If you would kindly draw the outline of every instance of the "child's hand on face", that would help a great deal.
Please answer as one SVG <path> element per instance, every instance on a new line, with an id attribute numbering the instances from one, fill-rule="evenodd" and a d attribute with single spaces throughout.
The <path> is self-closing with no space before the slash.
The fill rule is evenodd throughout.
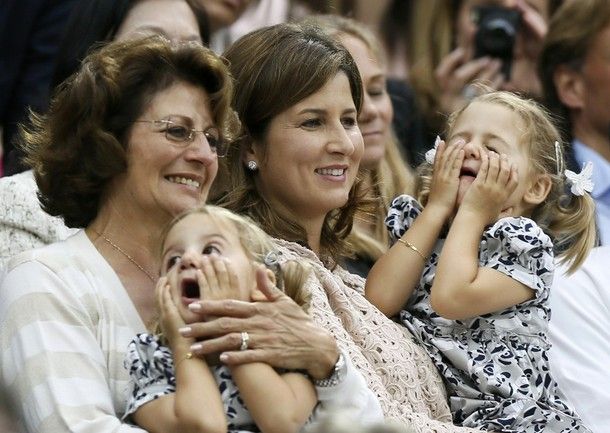
<path id="1" fill-rule="evenodd" d="M 213 255 L 202 256 L 201 265 L 197 272 L 197 277 L 200 290 L 200 298 L 203 300 L 220 300 L 231 299 L 242 300 L 243 296 L 236 273 L 231 262 L 224 258 Z"/>
<path id="2" fill-rule="evenodd" d="M 170 285 L 166 276 L 159 278 L 156 287 L 155 292 L 158 310 L 160 313 L 160 324 L 162 332 L 167 339 L 171 348 L 175 348 L 175 345 L 182 341 L 187 346 L 193 343 L 192 339 L 186 339 L 179 334 L 178 329 L 184 327 L 185 323 L 172 297 Z"/>
<path id="3" fill-rule="evenodd" d="M 442 139 L 437 148 L 436 154 L 434 162 L 433 173 L 428 200 L 426 207 L 434 206 L 436 214 L 442 215 L 447 219 L 450 217 L 455 207 L 459 184 L 459 176 L 465 153 L 463 149 L 465 141 L 460 139 L 451 145 L 447 145 Z"/>
<path id="4" fill-rule="evenodd" d="M 518 183 L 518 175 L 516 165 L 510 162 L 505 154 L 500 155 L 493 151 L 491 152 L 482 152 L 481 159 L 482 160 L 480 168 L 475 179 L 466 193 L 460 207 L 460 211 L 468 211 L 480 216 L 482 222 L 486 225 L 490 224 L 498 220 L 502 216 L 510 215 L 510 209 L 506 209 L 506 203 L 509 198 L 516 188 Z"/>

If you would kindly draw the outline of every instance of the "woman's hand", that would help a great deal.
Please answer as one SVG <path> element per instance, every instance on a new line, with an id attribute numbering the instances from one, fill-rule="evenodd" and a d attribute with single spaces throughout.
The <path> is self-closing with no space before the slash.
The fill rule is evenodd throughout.
<path id="1" fill-rule="evenodd" d="M 476 95 L 472 93 L 472 84 L 476 82 L 484 84 L 493 89 L 498 89 L 504 84 L 505 78 L 501 73 L 501 60 L 485 57 L 468 60 L 465 48 L 458 47 L 441 60 L 434 73 L 439 87 L 439 105 L 437 109 L 443 113 L 451 113 L 460 108 L 470 99 Z"/>
<path id="2" fill-rule="evenodd" d="M 271 285 L 264 269 L 258 269 L 257 274 L 258 288 L 267 296 L 268 302 L 247 302 L 232 300 L 205 300 L 190 305 L 191 311 L 199 314 L 203 317 L 218 317 L 213 320 L 191 324 L 182 335 L 199 340 L 191 349 L 196 354 L 200 356 L 221 352 L 220 358 L 225 364 L 232 365 L 254 362 L 264 362 L 276 368 L 297 369 L 307 370 L 314 379 L 322 379 L 328 377 L 339 355 L 338 347 L 332 335 L 316 325 L 308 315 L 291 299 L 278 289 Z M 247 332 L 249 336 L 248 350 L 240 351 L 242 332 Z"/>
<path id="3" fill-rule="evenodd" d="M 459 210 L 461 212 L 469 212 L 480 217 L 480 224 L 485 225 L 493 223 L 503 214 L 510 214 L 510 209 L 506 209 L 506 204 L 511 195 L 516 188 L 518 183 L 517 165 L 510 163 L 506 154 L 499 155 L 495 152 L 482 152 L 481 156 L 482 160 L 480 168 L 475 179 L 466 193 Z"/>
<path id="4" fill-rule="evenodd" d="M 459 184 L 459 176 L 464 158 L 464 152 L 465 140 L 459 140 L 455 143 L 451 145 L 447 145 L 442 139 L 437 148 L 434 162 L 432 180 L 428 200 L 426 207 L 433 207 L 436 215 L 442 215 L 445 221 L 452 215 L 455 208 Z"/>
<path id="5" fill-rule="evenodd" d="M 521 18 L 522 26 L 518 33 L 514 51 L 510 80 L 500 87 L 504 90 L 516 91 L 536 97 L 541 96 L 542 91 L 540 82 L 537 73 L 537 63 L 544 39 L 548 31 L 548 25 L 547 20 L 543 15 L 524 0 L 518 0 L 516 8 L 521 14 Z"/>

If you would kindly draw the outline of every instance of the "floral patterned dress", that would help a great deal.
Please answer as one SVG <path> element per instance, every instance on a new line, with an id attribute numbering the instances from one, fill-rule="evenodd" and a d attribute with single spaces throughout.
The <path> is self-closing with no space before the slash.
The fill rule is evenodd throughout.
<path id="1" fill-rule="evenodd" d="M 465 320 L 448 320 L 436 314 L 430 305 L 430 292 L 443 242 L 439 240 L 425 266 L 419 283 L 400 315 L 401 322 L 411 331 L 427 350 L 445 380 L 451 410 L 455 424 L 498 432 L 589 432 L 577 415 L 564 403 L 565 399 L 549 373 L 547 328 L 550 315 L 548 300 L 553 274 L 553 246 L 551 240 L 534 221 L 524 217 L 507 217 L 499 220 L 485 231 L 480 244 L 479 259 L 480 266 L 495 269 L 531 288 L 535 293 L 535 298 L 504 310 Z M 393 241 L 402 236 L 421 212 L 421 205 L 412 197 L 403 195 L 394 199 L 385 222 Z"/>
<path id="2" fill-rule="evenodd" d="M 175 392 L 176 388 L 173 359 L 170 349 L 162 344 L 157 336 L 146 333 L 140 334 L 129 344 L 125 362 L 125 366 L 129 372 L 131 380 L 131 388 L 125 417 L 134 413 L 140 406 L 161 396 Z M 230 433 L 260 432 L 259 431 L 239 394 L 228 367 L 222 365 L 211 368 L 218 384 L 228 423 L 228 429 Z"/>

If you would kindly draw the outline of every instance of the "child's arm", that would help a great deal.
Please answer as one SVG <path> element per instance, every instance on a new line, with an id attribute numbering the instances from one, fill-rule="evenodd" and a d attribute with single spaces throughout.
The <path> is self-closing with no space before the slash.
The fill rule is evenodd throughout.
<path id="1" fill-rule="evenodd" d="M 365 287 L 365 297 L 386 315 L 391 317 L 399 312 L 411 295 L 418 283 L 427 259 L 432 251 L 442 229 L 455 207 L 459 175 L 464 155 L 462 141 L 446 147 L 442 140 L 438 146 L 434 164 L 433 178 L 428 203 L 405 234 L 381 257 L 377 260 L 368 275 Z"/>
<path id="2" fill-rule="evenodd" d="M 162 277 L 157 287 L 157 297 L 161 312 L 162 322 L 162 327 L 173 353 L 176 382 L 176 389 L 175 393 L 162 396 L 143 405 L 137 409 L 133 416 L 136 423 L 151 433 L 164 433 L 172 431 L 205 433 L 227 432 L 227 422 L 217 383 L 209 367 L 204 359 L 189 356 L 191 346 L 195 340 L 182 337 L 177 330 L 185 325 L 171 298 L 169 287 Z"/>
<path id="3" fill-rule="evenodd" d="M 264 433 L 283 433 L 298 432 L 308 419 L 317 403 L 317 395 L 313 384 L 305 375 L 293 372 L 280 374 L 267 364 L 258 362 L 246 364 L 230 366 L 233 378 L 248 409 L 258 428 Z"/>
<path id="4" fill-rule="evenodd" d="M 504 309 L 533 298 L 534 290 L 498 271 L 489 268 L 479 267 L 479 251 L 482 234 L 488 224 L 496 220 L 503 210 L 503 206 L 517 186 L 517 175 L 515 166 L 511 166 L 505 155 L 501 157 L 493 153 L 488 157 L 484 152 L 479 173 L 467 192 L 450 229 L 442 251 L 431 291 L 431 306 L 440 315 L 449 319 L 464 319 Z"/>

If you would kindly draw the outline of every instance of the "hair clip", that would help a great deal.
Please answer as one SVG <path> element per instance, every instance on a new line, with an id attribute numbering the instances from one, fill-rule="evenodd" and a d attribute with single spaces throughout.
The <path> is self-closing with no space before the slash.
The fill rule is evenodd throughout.
<path id="1" fill-rule="evenodd" d="M 437 148 L 440 143 L 441 139 L 440 136 L 437 135 L 435 140 L 434 147 L 426 152 L 425 155 L 425 159 L 427 163 L 432 164 L 433 164 L 435 159 Z"/>
<path id="2" fill-rule="evenodd" d="M 555 140 L 554 144 L 556 160 L 555 159 L 556 165 L 557 174 L 560 175 L 562 171 L 563 162 L 562 153 L 561 147 L 559 142 Z"/>
<path id="3" fill-rule="evenodd" d="M 265 256 L 263 260 L 265 266 L 269 269 L 275 274 L 276 278 L 276 284 L 279 289 L 284 291 L 282 274 L 279 259 L 281 255 L 281 252 L 273 251 L 269 251 Z"/>
<path id="4" fill-rule="evenodd" d="M 570 190 L 574 195 L 579 196 L 583 196 L 586 192 L 591 193 L 593 189 L 594 185 L 592 179 L 593 167 L 593 163 L 589 161 L 583 167 L 580 173 L 576 173 L 570 170 L 565 170 L 564 173 L 566 177 L 567 182 L 570 186 Z"/>

